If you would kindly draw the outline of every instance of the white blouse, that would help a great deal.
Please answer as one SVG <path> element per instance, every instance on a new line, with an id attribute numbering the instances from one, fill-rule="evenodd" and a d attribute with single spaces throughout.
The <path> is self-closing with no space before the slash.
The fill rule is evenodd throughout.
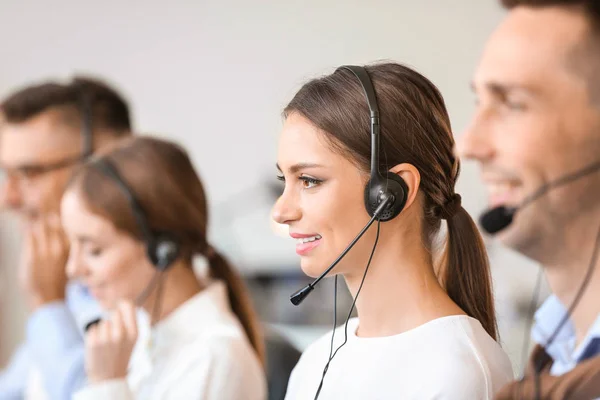
<path id="1" fill-rule="evenodd" d="M 406 332 L 394 336 L 366 338 L 356 336 L 359 320 L 351 319 L 348 325 L 348 341 L 331 362 L 324 380 L 319 400 L 377 400 L 402 399 L 427 400 L 431 399 L 450 400 L 491 400 L 499 389 L 514 378 L 509 358 L 498 343 L 491 338 L 476 319 L 465 316 L 448 316 L 433 320 Z M 299 400 L 314 399 L 330 350 L 331 332 L 307 348 L 293 372 L 288 387 L 286 400 Z M 334 351 L 344 340 L 344 325 L 336 329 Z"/>
<path id="2" fill-rule="evenodd" d="M 163 400 L 265 400 L 267 391 L 266 380 L 264 369 L 245 334 L 243 327 L 231 310 L 225 284 L 215 280 L 209 286 L 177 308 L 172 314 L 152 328 L 151 335 L 141 334 L 132 354 L 127 379 L 111 380 L 89 385 L 75 394 L 72 400 L 130 400 L 134 399 Z"/>

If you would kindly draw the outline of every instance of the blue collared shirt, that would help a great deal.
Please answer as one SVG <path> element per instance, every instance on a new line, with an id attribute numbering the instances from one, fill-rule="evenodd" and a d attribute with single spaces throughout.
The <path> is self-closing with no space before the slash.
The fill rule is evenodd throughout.
<path id="1" fill-rule="evenodd" d="M 46 304 L 35 311 L 28 320 L 26 334 L 26 340 L 13 357 L 5 370 L 0 375 L 0 399 L 5 400 L 23 398 L 32 368 L 37 368 L 41 375 L 45 391 L 49 399 L 66 400 L 71 398 L 72 394 L 86 384 L 84 365 L 84 352 L 83 329 L 88 322 L 100 316 L 101 312 L 99 306 L 86 289 L 78 284 L 70 284 L 67 288 L 66 301 Z"/>
<path id="2" fill-rule="evenodd" d="M 589 330 L 584 340 L 576 348 L 576 334 L 572 321 L 567 321 L 558 333 L 553 342 L 546 348 L 546 352 L 553 358 L 554 362 L 549 373 L 553 375 L 561 375 L 571 370 L 579 363 L 589 358 L 600 355 L 600 314 Z M 538 310 L 535 315 L 535 324 L 532 330 L 532 337 L 535 342 L 544 346 L 559 324 L 562 319 L 566 314 L 567 310 L 557 297 L 552 294 Z"/>

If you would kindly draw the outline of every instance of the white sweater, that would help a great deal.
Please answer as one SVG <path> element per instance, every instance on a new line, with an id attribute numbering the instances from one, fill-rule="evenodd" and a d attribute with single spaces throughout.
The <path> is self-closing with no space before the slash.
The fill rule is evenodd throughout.
<path id="1" fill-rule="evenodd" d="M 187 301 L 152 329 L 152 340 L 147 336 L 139 339 L 131 357 L 127 379 L 113 380 L 90 385 L 75 394 L 73 400 L 130 400 L 134 399 L 163 400 L 264 400 L 266 396 L 266 378 L 262 367 L 238 320 L 230 309 L 226 286 L 221 282 L 215 281 L 197 295 Z"/>
<path id="2" fill-rule="evenodd" d="M 508 357 L 498 344 L 488 335 L 478 321 L 466 316 L 448 316 L 431 321 L 404 333 L 387 337 L 362 338 L 355 335 L 359 319 L 350 319 L 348 327 L 348 342 L 340 350 L 330 364 L 320 395 L 318 400 L 356 400 L 413 399 L 484 400 L 493 398 L 494 393 L 513 378 L 512 366 Z M 331 332 L 311 345 L 303 354 L 290 379 L 286 400 L 301 400 L 314 399 L 330 350 Z M 344 325 L 336 329 L 334 351 L 344 341 Z"/>

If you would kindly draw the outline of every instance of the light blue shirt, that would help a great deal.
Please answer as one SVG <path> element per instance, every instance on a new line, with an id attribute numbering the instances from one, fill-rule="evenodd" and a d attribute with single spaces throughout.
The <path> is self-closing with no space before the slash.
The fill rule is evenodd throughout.
<path id="1" fill-rule="evenodd" d="M 36 310 L 30 317 L 27 323 L 25 343 L 21 345 L 12 358 L 8 366 L 0 375 L 0 400 L 23 399 L 31 368 L 35 366 L 40 371 L 45 391 L 51 400 L 63 400 L 71 399 L 72 394 L 85 385 L 86 381 L 84 366 L 84 352 L 83 329 L 88 322 L 100 316 L 101 311 L 97 303 L 83 286 L 74 283 L 67 286 L 66 301 L 49 303 Z"/>
<path id="2" fill-rule="evenodd" d="M 555 376 L 564 374 L 572 369 L 579 363 L 592 357 L 600 355 L 600 314 L 589 330 L 584 340 L 576 348 L 576 333 L 571 320 L 567 321 L 557 335 L 551 345 L 546 348 L 546 352 L 553 358 L 554 362 L 551 368 L 550 373 Z M 557 328 L 560 322 L 565 315 L 567 310 L 556 296 L 550 296 L 538 310 L 535 315 L 535 324 L 532 330 L 532 337 L 534 341 L 541 345 L 545 346 L 549 338 Z"/>

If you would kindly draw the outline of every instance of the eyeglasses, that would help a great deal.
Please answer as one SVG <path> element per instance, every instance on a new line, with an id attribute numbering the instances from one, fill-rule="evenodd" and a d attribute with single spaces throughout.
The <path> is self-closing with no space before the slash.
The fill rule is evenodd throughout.
<path id="1" fill-rule="evenodd" d="M 43 163 L 36 163 L 26 164 L 14 167 L 0 167 L 1 174 L 0 176 L 2 180 L 6 180 L 8 178 L 13 178 L 22 183 L 28 183 L 43 175 L 53 171 L 72 166 L 80 162 L 84 161 L 86 157 L 81 155 L 76 155 L 78 156 L 66 158 L 62 160 L 51 163 L 41 164 Z"/>

